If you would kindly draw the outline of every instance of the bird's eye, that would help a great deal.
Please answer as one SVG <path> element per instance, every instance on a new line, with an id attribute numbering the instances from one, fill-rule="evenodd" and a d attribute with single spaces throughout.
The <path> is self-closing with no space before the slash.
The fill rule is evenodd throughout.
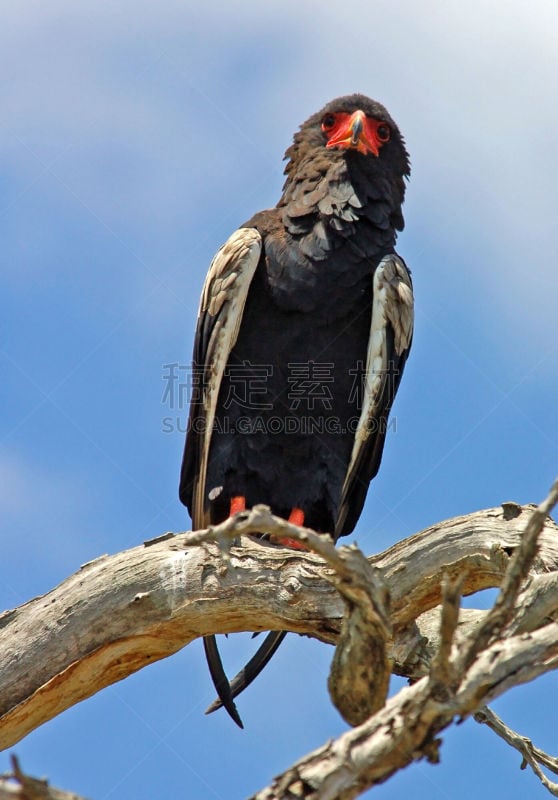
<path id="1" fill-rule="evenodd" d="M 380 142 L 384 143 L 390 140 L 391 132 L 389 125 L 383 123 L 378 126 L 377 131 L 377 135 Z"/>
<path id="2" fill-rule="evenodd" d="M 323 131 L 329 131 L 334 127 L 336 119 L 334 114 L 329 113 L 325 115 L 322 119 L 321 126 Z"/>

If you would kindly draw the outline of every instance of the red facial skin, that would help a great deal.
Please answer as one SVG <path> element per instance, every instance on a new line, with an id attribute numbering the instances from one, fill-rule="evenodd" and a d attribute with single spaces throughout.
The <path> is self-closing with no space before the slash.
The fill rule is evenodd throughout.
<path id="1" fill-rule="evenodd" d="M 357 110 L 352 114 L 341 112 L 326 114 L 323 119 L 321 127 L 328 137 L 326 148 L 354 149 L 363 154 L 371 153 L 377 157 L 379 156 L 380 148 L 390 139 L 391 131 L 388 123 L 366 116 L 363 111 Z"/>

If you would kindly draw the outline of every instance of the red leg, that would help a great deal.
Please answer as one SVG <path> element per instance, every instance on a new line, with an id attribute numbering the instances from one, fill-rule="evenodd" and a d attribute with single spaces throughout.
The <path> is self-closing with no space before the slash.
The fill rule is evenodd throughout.
<path id="1" fill-rule="evenodd" d="M 243 496 L 232 496 L 230 503 L 230 511 L 229 516 L 233 517 L 233 515 L 246 509 L 246 498 Z"/>
<path id="2" fill-rule="evenodd" d="M 288 520 L 291 523 L 300 527 L 302 527 L 304 524 L 305 515 L 303 510 L 299 508 L 295 507 L 291 511 Z"/>
<path id="3" fill-rule="evenodd" d="M 291 511 L 289 516 L 288 521 L 293 524 L 300 527 L 304 525 L 305 514 L 303 510 L 295 506 Z M 306 547 L 298 541 L 287 537 L 283 538 L 274 538 L 271 540 L 286 547 L 298 550 L 306 550 Z"/>

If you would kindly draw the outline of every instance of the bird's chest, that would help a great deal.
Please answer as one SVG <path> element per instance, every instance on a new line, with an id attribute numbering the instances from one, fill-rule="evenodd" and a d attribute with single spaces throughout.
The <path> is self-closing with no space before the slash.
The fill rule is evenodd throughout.
<path id="1" fill-rule="evenodd" d="M 268 309 L 275 308 L 284 313 L 307 315 L 309 326 L 332 325 L 369 307 L 371 300 L 374 262 L 357 258 L 348 247 L 334 251 L 326 258 L 319 260 L 304 258 L 297 249 L 287 241 L 278 246 L 274 243 L 267 249 L 258 270 L 254 295 Z"/>
<path id="2" fill-rule="evenodd" d="M 350 410 L 350 399 L 366 360 L 371 321 L 372 298 L 371 279 L 363 278 L 362 284 L 343 287 L 330 280 L 311 282 L 283 291 L 278 302 L 265 270 L 258 270 L 251 287 L 238 339 L 233 351 L 231 362 L 250 370 L 251 376 L 262 378 L 261 389 L 265 387 L 267 403 L 272 397 L 272 410 L 277 411 L 278 406 L 287 407 L 297 412 L 310 403 L 312 411 L 324 413 L 332 410 L 345 416 Z M 307 311 L 296 291 L 310 291 L 312 297 L 311 308 Z"/>

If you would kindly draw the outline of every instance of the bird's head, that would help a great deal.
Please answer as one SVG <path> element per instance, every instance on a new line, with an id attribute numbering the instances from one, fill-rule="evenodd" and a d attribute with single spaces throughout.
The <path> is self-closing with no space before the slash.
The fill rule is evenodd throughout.
<path id="1" fill-rule="evenodd" d="M 405 194 L 405 180 L 410 174 L 409 157 L 399 129 L 385 108 L 380 104 L 361 94 L 354 94 L 335 99 L 301 125 L 285 155 L 288 162 L 285 169 L 286 179 L 278 206 L 281 210 L 283 223 L 291 235 L 295 235 L 313 258 L 324 257 L 341 241 L 359 235 L 370 252 L 392 247 L 396 237 L 395 231 L 404 229 L 404 221 L 401 208 Z"/>
<path id="2" fill-rule="evenodd" d="M 300 130 L 295 134 L 293 145 L 286 151 L 286 158 L 295 164 L 306 158 L 310 149 L 317 155 L 322 151 L 330 152 L 333 157 L 345 157 L 363 166 L 377 160 L 398 177 L 407 177 L 410 173 L 410 164 L 403 138 L 397 126 L 383 105 L 361 94 L 353 94 L 334 99 L 300 126 Z M 286 171 L 290 171 L 289 164 Z M 360 157 L 354 158 L 357 153 Z"/>

